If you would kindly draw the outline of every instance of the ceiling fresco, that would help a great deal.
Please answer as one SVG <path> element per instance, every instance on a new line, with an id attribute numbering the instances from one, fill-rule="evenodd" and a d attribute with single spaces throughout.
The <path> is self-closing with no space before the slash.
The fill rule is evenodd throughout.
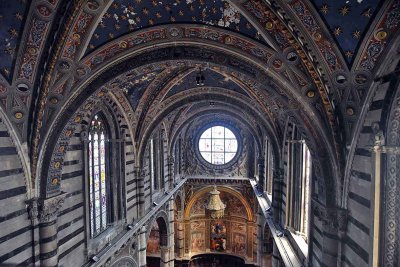
<path id="1" fill-rule="evenodd" d="M 360 43 L 368 30 L 370 24 L 374 19 L 383 1 L 381 0 L 346 0 L 338 1 L 316 0 L 312 0 L 312 2 L 327 26 L 342 52 L 348 64 L 351 64 L 355 55 L 356 54 Z"/>
<path id="2" fill-rule="evenodd" d="M 136 110 L 137 106 L 147 87 L 164 69 L 160 68 L 159 69 L 144 71 L 143 73 L 139 74 L 134 71 L 128 73 L 124 75 L 113 81 L 111 85 L 116 85 L 124 91 L 127 95 L 127 97 L 133 109 Z"/>
<path id="3" fill-rule="evenodd" d="M 233 31 L 239 32 L 260 41 L 261 37 L 255 28 L 234 8 L 224 1 L 218 0 L 178 0 L 172 1 L 158 0 L 116 0 L 109 8 L 100 21 L 90 41 L 87 52 L 91 52 L 97 47 L 109 41 L 129 32 L 151 26 L 169 23 L 200 23 L 224 27 Z"/>
<path id="4" fill-rule="evenodd" d="M 8 79 L 11 79 L 14 62 L 17 54 L 18 49 L 18 45 L 23 31 L 23 27 L 26 15 L 29 9 L 30 0 L 20 0 L 8 1 L 4 0 L 0 2 L 0 73 Z"/>
<path id="5" fill-rule="evenodd" d="M 203 87 L 219 87 L 237 92 L 238 93 L 248 96 L 239 85 L 234 82 L 228 77 L 221 74 L 210 69 L 206 69 L 201 72 L 205 79 Z M 199 70 L 195 70 L 182 79 L 173 87 L 171 89 L 166 96 L 167 98 L 178 93 L 191 88 L 197 87 L 196 77 L 199 73 Z"/>

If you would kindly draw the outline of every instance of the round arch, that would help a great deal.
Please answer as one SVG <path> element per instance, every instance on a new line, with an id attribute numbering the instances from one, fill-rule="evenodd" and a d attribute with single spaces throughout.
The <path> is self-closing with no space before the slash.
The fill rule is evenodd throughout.
<path id="1" fill-rule="evenodd" d="M 96 91 L 102 84 L 127 68 L 134 69 L 137 65 L 150 60 L 161 62 L 182 57 L 187 59 L 191 57 L 197 61 L 206 62 L 218 60 L 225 61 L 221 56 L 222 51 L 228 53 L 227 51 L 214 46 L 206 42 L 203 44 L 207 47 L 202 48 L 200 55 L 198 48 L 192 43 L 185 43 L 192 46 L 177 46 L 176 42 L 172 43 L 168 42 L 161 48 L 157 47 L 156 50 L 152 50 L 151 53 L 143 54 L 136 60 L 132 60 L 133 52 L 120 59 L 115 66 L 107 66 L 114 68 L 107 72 L 105 67 L 101 69 L 100 73 L 96 73 L 95 77 L 87 79 L 88 83 L 81 83 L 68 102 L 77 105 L 81 104 L 86 97 Z M 240 62 L 248 62 L 245 64 L 255 64 L 250 70 L 248 65 L 243 65 L 239 71 L 242 72 L 251 71 L 246 75 L 255 76 L 249 73 L 261 70 L 279 82 L 281 82 L 282 90 L 290 93 L 295 101 L 301 101 L 298 103 L 303 103 L 298 107 L 303 109 L 304 114 L 309 114 L 309 116 L 304 116 L 301 118 L 310 117 L 307 123 L 314 128 L 313 137 L 319 142 L 320 146 L 333 164 L 332 172 L 325 172 L 324 179 L 332 180 L 337 177 L 340 170 L 336 157 L 335 148 L 331 144 L 329 134 L 321 121 L 321 117 L 319 119 L 313 109 L 300 100 L 304 97 L 298 92 L 279 75 L 270 69 L 265 67 L 261 62 L 254 61 L 254 58 L 244 58 L 244 55 L 233 51 L 229 51 L 229 55 L 240 58 L 234 62 L 240 65 Z M 57 122 L 62 124 L 65 123 L 66 118 L 63 119 L 63 115 L 58 114 Z M 200 58 L 206 54 L 208 58 Z M 228 64 L 221 61 L 219 64 Z M 81 90 L 86 89 L 83 94 Z M 211 47 L 213 51 L 208 51 Z M 47 141 L 50 136 L 46 136 Z M 235 69 L 239 67 L 236 64 Z M 68 104 L 63 107 L 66 108 Z"/>
<path id="2" fill-rule="evenodd" d="M 232 195 L 239 199 L 245 208 L 246 209 L 248 221 L 253 221 L 254 219 L 253 213 L 251 208 L 249 204 L 246 200 L 242 195 L 241 193 L 231 188 L 222 186 L 217 186 L 217 188 L 220 192 L 224 192 Z M 190 211 L 193 205 L 198 199 L 206 194 L 210 191 L 211 187 L 206 187 L 202 189 L 196 192 L 196 193 L 190 200 L 186 206 L 185 208 L 184 219 L 189 221 L 190 217 Z"/>
<path id="3" fill-rule="evenodd" d="M 167 246 L 171 245 L 168 237 L 170 233 L 168 225 L 169 220 L 166 212 L 162 210 L 160 210 L 153 218 L 149 223 L 148 226 L 146 234 L 146 243 L 148 242 L 151 230 L 151 228 L 155 223 L 158 225 L 160 232 L 160 245 L 163 246 Z M 161 235 L 162 234 L 165 236 L 161 237 Z"/>

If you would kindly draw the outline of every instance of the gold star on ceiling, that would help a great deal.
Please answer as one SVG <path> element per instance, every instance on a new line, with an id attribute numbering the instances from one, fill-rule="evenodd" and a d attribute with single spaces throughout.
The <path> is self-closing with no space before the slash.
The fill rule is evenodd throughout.
<path id="1" fill-rule="evenodd" d="M 351 58 L 353 55 L 354 54 L 350 51 L 346 51 L 345 55 L 349 58 Z"/>
<path id="2" fill-rule="evenodd" d="M 334 35 L 339 36 L 342 32 L 342 30 L 340 26 L 336 27 L 335 27 L 334 31 Z"/>
<path id="3" fill-rule="evenodd" d="M 327 14 L 329 11 L 329 6 L 327 4 L 323 4 L 320 8 L 320 10 L 323 14 Z"/>
<path id="4" fill-rule="evenodd" d="M 11 74 L 10 73 L 10 70 L 7 68 L 3 68 L 3 72 L 7 75 Z"/>
<path id="5" fill-rule="evenodd" d="M 23 17 L 21 13 L 17 12 L 18 13 L 15 13 L 16 20 L 17 19 L 21 21 L 23 20 Z"/>
<path id="6" fill-rule="evenodd" d="M 371 8 L 367 8 L 362 14 L 364 16 L 368 18 L 371 18 L 372 14 L 372 12 Z"/>
<path id="7" fill-rule="evenodd" d="M 18 31 L 16 29 L 12 28 L 9 29 L 9 34 L 13 37 L 17 37 L 18 35 Z"/>
<path id="8" fill-rule="evenodd" d="M 339 9 L 339 13 L 343 16 L 349 15 L 348 14 L 350 11 L 350 7 L 348 6 L 343 6 L 343 7 Z"/>
<path id="9" fill-rule="evenodd" d="M 353 34 L 353 38 L 358 39 L 359 39 L 361 35 L 361 31 L 360 30 L 357 30 L 353 31 L 353 32 L 352 36 Z"/>

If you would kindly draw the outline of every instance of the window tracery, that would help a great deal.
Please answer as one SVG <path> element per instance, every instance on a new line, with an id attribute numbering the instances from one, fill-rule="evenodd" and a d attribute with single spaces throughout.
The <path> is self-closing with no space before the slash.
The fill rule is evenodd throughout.
<path id="1" fill-rule="evenodd" d="M 88 154 L 89 170 L 89 199 L 90 221 L 90 236 L 93 238 L 102 232 L 107 228 L 109 217 L 109 207 L 108 202 L 109 190 L 107 183 L 109 178 L 107 174 L 107 166 L 109 154 L 106 148 L 106 141 L 108 138 L 108 134 L 105 123 L 100 115 L 95 115 L 91 123 L 88 136 L 89 142 Z"/>
<path id="2" fill-rule="evenodd" d="M 212 126 L 204 131 L 201 135 L 199 141 L 199 151 L 202 157 L 209 163 L 216 165 L 222 165 L 230 162 L 234 158 L 237 153 L 238 149 L 238 142 L 236 137 L 234 133 L 229 129 L 225 127 L 221 126 Z"/>

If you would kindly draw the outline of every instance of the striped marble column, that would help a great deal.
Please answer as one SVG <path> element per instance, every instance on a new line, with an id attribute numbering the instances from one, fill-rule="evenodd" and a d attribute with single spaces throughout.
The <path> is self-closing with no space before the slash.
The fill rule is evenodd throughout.
<path id="1" fill-rule="evenodd" d="M 175 239 L 174 241 L 175 234 L 174 230 L 175 216 L 174 203 L 174 199 L 175 198 L 171 197 L 168 203 L 169 203 L 169 230 L 168 243 L 169 261 L 167 266 L 173 267 L 174 266 L 175 252 Z"/>
<path id="2" fill-rule="evenodd" d="M 168 177 L 169 189 L 173 189 L 174 187 L 174 163 L 175 161 L 174 156 L 170 156 L 172 155 L 168 156 Z"/>
<path id="3" fill-rule="evenodd" d="M 139 233 L 138 238 L 139 247 L 138 250 L 138 254 L 139 266 L 141 267 L 145 267 L 147 266 L 146 259 L 146 250 L 147 246 L 146 239 L 146 227 L 144 226 L 142 226 Z"/>
<path id="4" fill-rule="evenodd" d="M 135 177 L 138 182 L 139 196 L 139 217 L 140 217 L 144 216 L 145 212 L 145 192 L 144 177 L 144 173 L 139 167 L 135 167 Z"/>
<path id="5" fill-rule="evenodd" d="M 39 200 L 38 205 L 39 212 L 38 215 L 39 225 L 39 229 L 40 265 L 43 266 L 58 266 L 58 251 L 57 234 L 58 230 L 57 221 L 58 213 L 63 203 L 65 198 L 65 194 L 61 194 L 51 198 Z"/>

